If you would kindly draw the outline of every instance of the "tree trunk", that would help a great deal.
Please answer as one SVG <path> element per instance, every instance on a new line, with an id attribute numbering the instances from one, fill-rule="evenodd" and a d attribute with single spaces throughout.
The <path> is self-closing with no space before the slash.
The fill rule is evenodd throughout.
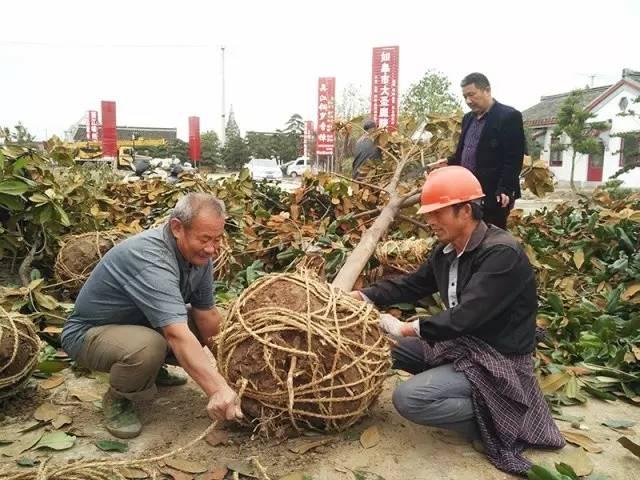
<path id="1" fill-rule="evenodd" d="M 393 176 L 386 190 L 390 197 L 389 201 L 373 224 L 363 235 L 359 243 L 349 256 L 332 283 L 333 286 L 345 291 L 351 291 L 360 274 L 373 254 L 379 241 L 393 222 L 401 208 L 413 205 L 419 200 L 420 194 L 414 194 L 408 197 L 401 197 L 397 192 L 397 187 L 403 170 L 407 160 L 399 161 Z"/>

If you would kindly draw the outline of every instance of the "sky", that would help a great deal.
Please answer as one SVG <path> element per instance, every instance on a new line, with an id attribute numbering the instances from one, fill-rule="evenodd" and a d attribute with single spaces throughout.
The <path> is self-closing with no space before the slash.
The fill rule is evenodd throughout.
<path id="1" fill-rule="evenodd" d="M 358 85 L 366 96 L 370 89 L 372 47 L 400 45 L 400 86 L 403 93 L 429 69 L 440 71 L 451 80 L 453 93 L 459 94 L 459 82 L 468 72 L 481 71 L 489 77 L 495 99 L 522 110 L 536 103 L 542 95 L 559 93 L 591 84 L 604 85 L 619 81 L 623 67 L 640 70 L 639 38 L 640 0 L 629 0 L 443 1 L 298 1 L 112 0 L 99 2 L 68 0 L 23 0 L 3 3 L 0 33 L 0 126 L 14 126 L 19 120 L 40 139 L 55 134 L 60 136 L 90 110 L 100 110 L 100 100 L 117 101 L 117 125 L 176 127 L 180 138 L 187 139 L 188 117 L 195 114 L 201 118 L 201 131 L 221 129 L 221 47 L 225 47 L 226 112 L 232 107 L 241 130 L 271 131 L 282 127 L 293 112 L 315 122 L 317 105 L 317 78 L 335 75 L 338 95 L 347 84 Z"/>

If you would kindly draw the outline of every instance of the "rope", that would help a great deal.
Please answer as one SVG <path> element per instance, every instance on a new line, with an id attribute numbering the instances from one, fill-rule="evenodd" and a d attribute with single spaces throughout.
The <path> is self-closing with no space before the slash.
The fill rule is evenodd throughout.
<path id="1" fill-rule="evenodd" d="M 21 315 L 12 312 L 8 312 L 0 306 L 0 359 L 2 363 L 0 367 L 0 398 L 8 397 L 17 391 L 19 386 L 23 385 L 29 379 L 31 372 L 37 367 L 40 344 L 34 325 L 31 320 Z M 28 356 L 22 365 L 16 365 L 20 352 L 28 352 Z M 7 356 L 8 360 L 2 360 L 3 356 Z M 25 359 L 20 355 L 21 360 Z"/>
<path id="2" fill-rule="evenodd" d="M 232 307 L 216 344 L 215 353 L 220 373 L 232 384 L 240 379 L 248 382 L 242 409 L 247 414 L 246 402 L 259 405 L 258 425 L 262 432 L 268 435 L 292 428 L 297 431 L 307 428 L 341 432 L 364 415 L 379 394 L 390 363 L 388 343 L 378 326 L 378 314 L 371 305 L 358 301 L 305 272 L 292 274 L 274 274 L 263 277 L 248 287 Z"/>
<path id="3" fill-rule="evenodd" d="M 149 466 L 151 464 L 169 458 L 188 450 L 203 439 L 216 428 L 218 421 L 214 421 L 199 435 L 188 443 L 169 452 L 158 456 L 136 459 L 121 460 L 117 461 L 109 460 L 77 462 L 71 465 L 52 467 L 47 465 L 51 457 L 45 459 L 37 470 L 0 472 L 0 477 L 4 480 L 120 480 L 126 479 L 124 470 L 134 468 L 144 471 L 151 479 L 157 478 L 157 471 Z M 241 398 L 244 393 L 246 383 L 242 383 L 238 393 Z"/>
<path id="4" fill-rule="evenodd" d="M 381 244 L 376 248 L 375 257 L 381 265 L 385 265 L 404 273 L 410 273 L 416 270 L 425 260 L 428 253 L 435 242 L 433 238 L 431 239 L 424 239 L 390 240 Z"/>
<path id="5" fill-rule="evenodd" d="M 78 235 L 68 235 L 62 242 L 62 246 L 57 254 L 54 268 L 56 277 L 58 281 L 66 285 L 71 290 L 79 290 L 90 274 L 93 269 L 103 257 L 103 253 L 105 253 L 112 248 L 125 237 L 124 233 L 117 230 L 91 232 Z M 90 252 L 72 252 L 77 255 L 70 259 L 66 249 L 85 243 L 85 239 L 89 239 L 93 248 Z M 75 264 L 70 266 L 66 263 L 72 260 Z M 85 254 L 79 256 L 78 253 Z M 84 264 L 80 262 L 84 260 Z"/>

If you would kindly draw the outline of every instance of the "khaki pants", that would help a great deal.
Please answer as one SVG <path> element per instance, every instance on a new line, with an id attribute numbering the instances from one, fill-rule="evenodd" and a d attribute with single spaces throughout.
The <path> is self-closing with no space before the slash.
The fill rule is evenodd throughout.
<path id="1" fill-rule="evenodd" d="M 110 382 L 111 390 L 117 395 L 132 400 L 147 400 L 153 397 L 156 392 L 155 380 L 162 365 L 167 362 L 177 364 L 163 335 L 150 327 L 135 325 L 124 325 L 114 324 L 91 328 L 86 332 L 84 341 L 75 363 L 83 367 L 102 372 L 110 373 Z M 188 326 L 203 346 L 204 344 L 190 313 Z"/>

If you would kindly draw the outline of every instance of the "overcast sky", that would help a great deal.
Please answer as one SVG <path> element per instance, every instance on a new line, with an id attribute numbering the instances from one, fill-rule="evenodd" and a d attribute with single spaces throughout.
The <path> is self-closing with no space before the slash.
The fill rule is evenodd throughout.
<path id="1" fill-rule="evenodd" d="M 617 82 L 624 67 L 640 70 L 639 30 L 640 26 L 640 0 L 570 1 L 551 0 L 517 1 L 478 0 L 470 1 L 296 1 L 112 0 L 106 1 L 22 0 L 2 3 L 0 35 L 0 126 L 12 126 L 21 121 L 40 138 L 54 133 L 60 135 L 90 109 L 100 110 L 100 100 L 116 100 L 118 125 L 177 127 L 180 138 L 187 137 L 187 117 L 199 114 L 202 131 L 220 128 L 221 102 L 220 46 L 226 46 L 227 110 L 231 104 L 242 131 L 280 129 L 293 112 L 315 121 L 318 76 L 336 76 L 338 94 L 347 83 L 359 84 L 365 94 L 370 90 L 371 47 L 400 45 L 400 85 L 403 92 L 428 69 L 440 70 L 451 79 L 455 93 L 461 77 L 474 70 L 489 76 L 496 99 L 522 110 L 536 103 L 540 96 L 587 85 L 595 74 L 594 85 Z"/>

